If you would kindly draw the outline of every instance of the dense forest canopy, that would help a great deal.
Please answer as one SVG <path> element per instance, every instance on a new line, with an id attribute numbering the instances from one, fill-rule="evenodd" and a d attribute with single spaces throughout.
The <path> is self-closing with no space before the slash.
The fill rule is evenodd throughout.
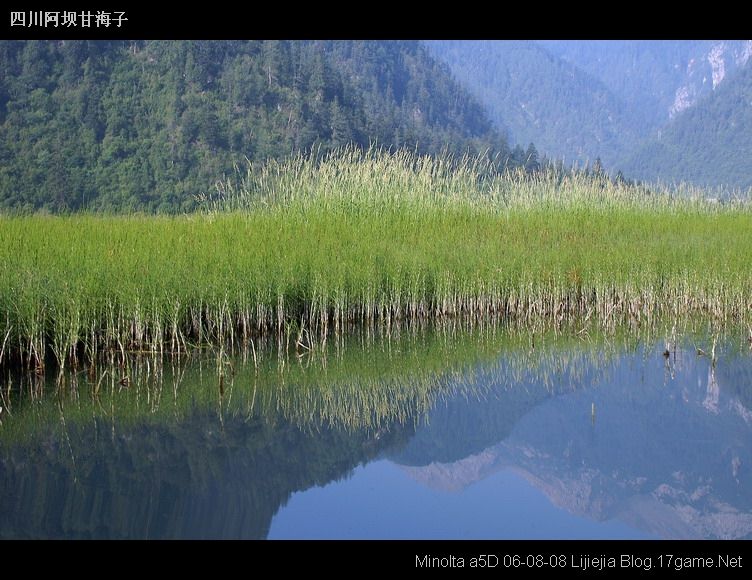
<path id="1" fill-rule="evenodd" d="M 503 136 L 494 129 L 482 107 L 452 77 L 447 67 L 434 60 L 420 43 L 408 41 L 4 41 L 0 43 L 0 207 L 7 209 L 65 211 L 82 209 L 103 210 L 185 211 L 195 208 L 195 198 L 240 164 L 317 148 L 323 151 L 351 143 L 361 146 L 407 147 L 422 153 L 490 151 L 511 164 L 524 162 L 522 150 L 510 151 Z"/>

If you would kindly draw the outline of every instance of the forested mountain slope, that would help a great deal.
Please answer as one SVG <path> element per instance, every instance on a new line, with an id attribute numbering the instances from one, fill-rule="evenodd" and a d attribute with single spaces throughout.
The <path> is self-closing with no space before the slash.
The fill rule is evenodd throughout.
<path id="1" fill-rule="evenodd" d="M 508 154 L 506 143 L 488 119 L 482 108 L 418 42 L 383 41 L 4 41 L 0 43 L 0 208 L 61 211 L 82 209 L 180 211 L 195 207 L 195 195 L 208 190 L 237 163 L 287 155 L 316 146 L 324 150 L 352 142 L 365 146 L 374 141 L 385 146 L 407 146 L 422 152 L 486 150 Z"/>
<path id="2" fill-rule="evenodd" d="M 572 161 L 594 161 L 598 156 L 609 166 L 640 137 L 640 132 L 627 112 L 626 105 L 595 77 L 586 73 L 531 41 L 431 41 L 426 44 L 434 55 L 448 64 L 457 78 L 485 105 L 497 126 L 508 131 L 510 141 L 525 144 L 533 141 L 540 152 L 550 157 Z"/>

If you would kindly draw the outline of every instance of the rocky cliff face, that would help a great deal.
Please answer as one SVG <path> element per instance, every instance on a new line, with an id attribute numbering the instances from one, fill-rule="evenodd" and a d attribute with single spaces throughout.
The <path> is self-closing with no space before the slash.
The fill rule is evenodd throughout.
<path id="1" fill-rule="evenodd" d="M 669 109 L 669 117 L 672 118 L 693 105 L 701 98 L 714 90 L 731 74 L 737 69 L 745 65 L 752 54 L 752 40 L 722 41 L 715 42 L 704 48 L 702 52 L 689 60 L 685 68 L 684 82 L 676 89 L 675 98 Z"/>

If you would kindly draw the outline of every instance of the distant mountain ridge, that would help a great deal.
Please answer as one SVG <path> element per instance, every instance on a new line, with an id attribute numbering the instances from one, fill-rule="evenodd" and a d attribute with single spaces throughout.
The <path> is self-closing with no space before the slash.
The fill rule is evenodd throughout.
<path id="1" fill-rule="evenodd" d="M 650 131 L 655 130 L 720 86 L 724 80 L 746 64 L 752 54 L 752 40 L 607 40 L 565 41 L 537 41 L 550 52 L 600 80 L 617 97 L 629 105 L 634 116 L 641 119 L 640 125 Z"/>
<path id="2" fill-rule="evenodd" d="M 749 68 L 752 55 L 752 40 L 673 40 L 669 41 L 540 41 L 541 45 L 560 57 L 596 77 L 627 105 L 634 126 L 640 127 L 641 139 L 625 149 L 622 155 L 610 169 L 620 169 L 629 177 L 669 184 L 682 182 L 704 187 L 728 189 L 752 187 L 752 142 L 747 136 L 752 128 L 749 103 Z"/>
<path id="3" fill-rule="evenodd" d="M 534 142 L 540 152 L 551 158 L 582 162 L 600 157 L 608 166 L 617 160 L 623 151 L 637 141 L 640 135 L 627 113 L 627 107 L 609 88 L 594 76 L 548 51 L 534 41 L 430 41 L 425 44 L 434 55 L 448 64 L 455 75 L 488 108 L 491 118 L 501 130 L 507 129 L 509 141 L 521 143 Z"/>
<path id="4" fill-rule="evenodd" d="M 656 135 L 647 141 L 627 158 L 622 165 L 624 172 L 640 179 L 652 181 L 658 180 L 669 183 L 688 182 L 701 186 L 747 189 L 752 187 L 752 61 L 743 66 L 715 90 L 679 114 Z"/>
<path id="5" fill-rule="evenodd" d="M 500 130 L 507 130 L 510 141 L 535 143 L 541 155 L 580 163 L 600 157 L 607 171 L 613 175 L 620 169 L 627 177 L 664 182 L 690 182 L 700 186 L 751 187 L 752 157 L 746 133 L 750 128 L 744 92 L 736 78 L 744 75 L 752 55 L 752 40 L 613 41 L 430 41 L 425 45 L 438 58 L 446 62 L 460 81 L 488 108 L 490 116 Z M 726 84 L 733 84 L 737 89 L 724 91 Z"/>

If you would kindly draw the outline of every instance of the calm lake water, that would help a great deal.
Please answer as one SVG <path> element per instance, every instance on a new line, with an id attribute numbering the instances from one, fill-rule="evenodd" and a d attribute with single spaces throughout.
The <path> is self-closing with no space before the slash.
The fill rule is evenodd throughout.
<path id="1" fill-rule="evenodd" d="M 0 427 L 0 538 L 752 538 L 752 353 L 741 334 L 719 338 L 715 365 L 696 348 L 711 351 L 711 338 L 684 338 L 664 357 L 664 335 L 636 339 L 538 336 L 487 330 L 405 332 L 391 339 L 361 334 L 301 352 L 259 352 L 260 362 L 207 354 L 176 362 L 142 358 L 129 361 L 127 368 L 68 376 L 64 388 L 28 384 L 7 392 L 7 376 L 0 384 L 12 400 Z"/>

